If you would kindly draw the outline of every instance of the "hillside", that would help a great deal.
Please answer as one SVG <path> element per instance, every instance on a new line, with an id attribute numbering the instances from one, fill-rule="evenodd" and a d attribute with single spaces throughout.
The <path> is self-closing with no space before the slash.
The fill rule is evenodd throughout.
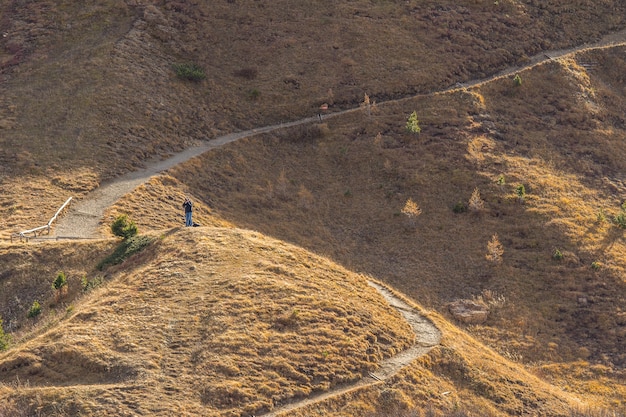
<path id="1" fill-rule="evenodd" d="M 295 6 L 286 0 L 262 3 L 252 0 L 222 1 L 210 3 L 136 0 L 77 3 L 66 0 L 27 2 L 4 0 L 0 5 L 0 178 L 3 191 L 0 202 L 0 230 L 21 229 L 47 221 L 68 195 L 81 195 L 109 179 L 143 165 L 149 158 L 158 158 L 223 133 L 315 115 L 321 103 L 328 102 L 331 110 L 357 106 L 367 93 L 377 100 L 433 91 L 493 74 L 508 66 L 521 64 L 540 51 L 565 48 L 596 41 L 604 34 L 626 28 L 626 6 L 620 1 L 506 1 L 476 0 L 463 5 L 453 1 L 374 2 L 367 0 L 344 2 L 313 1 Z M 207 78 L 201 83 L 184 82 L 176 77 L 173 64 L 196 63 L 203 67 Z M 37 202 L 24 201 L 24 195 L 36 196 Z"/>
<path id="2" fill-rule="evenodd" d="M 107 268 L 99 275 L 105 279 L 78 298 L 67 295 L 57 302 L 48 291 L 44 314 L 35 331 L 29 330 L 20 345 L 0 356 L 0 372 L 5 384 L 0 385 L 1 411 L 10 415 L 184 415 L 251 415 L 271 409 L 287 401 L 355 381 L 378 368 L 379 361 L 407 347 L 414 337 L 400 317 L 360 276 L 302 249 L 242 229 L 174 229 L 154 237 L 153 243 L 121 265 Z M 565 415 L 579 400 L 529 374 L 445 322 L 439 315 L 430 316 L 446 334 L 440 346 L 384 384 L 367 385 L 335 398 L 296 410 L 289 415 L 310 415 L 311 408 L 341 411 L 339 415 L 356 415 L 377 410 L 391 412 L 417 406 L 446 410 L 455 407 L 495 416 L 538 410 L 544 415 Z M 2 255 L 6 260 L 21 251 L 33 255 L 30 267 L 42 265 L 35 260 L 43 249 L 77 249 L 63 257 L 47 259 L 48 267 L 68 270 L 70 292 L 80 292 L 80 263 L 88 249 L 106 252 L 100 242 L 88 244 L 50 244 L 3 248 Z M 98 282 L 97 270 L 88 270 L 87 281 Z M 34 295 L 22 287 L 19 294 Z M 520 392 L 516 386 L 534 387 Z M 499 384 L 503 377 L 510 383 Z"/>
<path id="3" fill-rule="evenodd" d="M 251 232 L 233 229 L 174 230 L 157 237 L 155 242 L 122 266 L 104 270 L 105 283 L 89 292 L 75 304 L 56 309 L 58 316 L 37 334 L 0 357 L 0 373 L 4 382 L 18 385 L 3 386 L 3 399 L 12 399 L 31 413 L 74 415 L 129 415 L 137 412 L 155 415 L 223 415 L 243 412 L 247 414 L 274 407 L 278 403 L 361 378 L 365 374 L 376 369 L 380 360 L 406 348 L 414 338 L 407 323 L 369 286 L 364 278 L 302 250 Z M 52 263 L 57 267 L 68 269 L 73 290 L 80 286 L 73 269 L 82 257 L 69 256 Z M 20 249 L 34 254 L 41 248 L 29 246 Z M 11 249 L 5 249 L 5 256 L 14 255 Z M 27 289 L 21 289 L 20 294 L 30 295 Z M 91 270 L 87 279 L 96 279 Z"/>
<path id="4" fill-rule="evenodd" d="M 594 75 L 617 65 L 616 58 L 624 55 L 624 49 L 582 55 L 575 59 L 597 63 L 590 75 L 574 60 L 552 63 L 522 73 L 523 85 L 517 89 L 509 78 L 478 87 L 381 106 L 371 118 L 365 111 L 314 126 L 242 141 L 208 153 L 168 172 L 170 177 L 157 178 L 124 201 L 114 212 L 132 213 L 142 227 L 157 228 L 159 224 L 176 225 L 178 206 L 152 211 L 150 202 L 158 195 L 171 195 L 186 190 L 200 201 L 199 220 L 212 216 L 299 244 L 338 261 L 352 269 L 380 277 L 429 306 L 444 311 L 447 301 L 479 295 L 486 289 L 512 300 L 491 329 L 476 329 L 491 340 L 501 340 L 503 350 L 519 354 L 529 362 L 548 360 L 573 360 L 583 356 L 623 366 L 625 248 L 622 231 L 606 220 L 619 213 L 624 191 L 623 173 L 625 166 L 623 117 L 626 102 L 606 87 L 605 80 Z M 505 247 L 504 264 L 493 267 L 485 258 L 487 241 L 497 232 Z M 485 208 L 477 212 L 454 213 L 453 208 L 458 202 L 466 204 L 476 186 L 480 191 Z M 409 197 L 423 208 L 414 228 L 408 226 L 400 211 Z M 405 120 L 414 108 L 419 113 L 423 129 L 418 137 L 403 132 Z M 516 186 L 524 183 L 527 195 L 522 205 L 516 196 Z M 552 258 L 555 249 L 566 255 L 559 261 Z M 578 77 L 587 77 L 588 85 L 576 85 Z M 515 327 L 523 332 L 511 334 L 507 329 Z M 553 109 L 550 118 L 545 116 L 548 105 Z M 545 349 L 553 342 L 559 349 Z M 607 219 L 597 220 L 602 211 Z"/>
<path id="5" fill-rule="evenodd" d="M 14 343 L 0 358 L 0 415 L 253 415 L 361 380 L 385 359 L 406 348 L 414 337 L 406 321 L 367 284 L 369 278 L 386 284 L 433 321 L 444 335 L 440 344 L 389 380 L 363 385 L 285 413 L 290 416 L 516 415 L 566 416 L 623 413 L 626 408 L 626 246 L 617 220 L 626 196 L 626 45 L 588 49 L 605 35 L 624 36 L 626 7 L 623 1 L 432 1 L 268 2 L 233 0 L 216 2 L 120 0 L 80 3 L 61 0 L 30 2 L 4 0 L 0 6 L 0 235 L 44 224 L 67 198 L 89 199 L 89 192 L 127 173 L 228 133 L 316 116 L 322 103 L 330 105 L 320 121 L 272 131 L 224 145 L 172 168 L 121 198 L 102 219 L 100 231 L 105 237 L 116 215 L 126 212 L 153 241 L 142 253 L 100 272 L 96 266 L 119 244 L 115 239 L 0 244 L 0 316 Z M 487 322 L 471 325 L 456 322 L 448 310 L 448 302 L 469 298 L 491 307 Z M 196 202 L 195 218 L 204 228 L 181 230 L 180 201 L 186 193 Z M 198 63 L 207 78 L 194 83 L 175 76 L 180 63 Z M 69 292 L 59 301 L 49 284 L 61 269 L 69 275 Z M 487 244 L 497 234 L 504 251 L 501 264 L 486 260 Z M 409 199 L 419 204 L 422 214 L 411 220 L 401 211 Z M 34 299 L 41 300 L 45 313 L 34 321 L 26 313 Z M 404 126 L 414 110 L 422 132 L 411 135 Z M 495 74 L 524 66 L 517 79 Z M 573 53 L 552 59 L 549 51 L 570 49 Z M 469 203 L 473 190 L 479 190 L 481 207 Z"/>

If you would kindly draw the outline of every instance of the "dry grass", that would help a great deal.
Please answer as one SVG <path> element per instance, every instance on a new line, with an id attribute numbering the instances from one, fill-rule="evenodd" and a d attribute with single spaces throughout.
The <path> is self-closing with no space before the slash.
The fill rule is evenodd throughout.
<path id="1" fill-rule="evenodd" d="M 58 207 L 58 193 L 80 196 L 99 183 L 142 165 L 148 159 L 161 157 L 221 133 L 315 115 L 321 103 L 330 103 L 330 110 L 358 106 L 366 93 L 375 101 L 431 91 L 495 73 L 508 65 L 523 63 L 540 50 L 566 47 L 598 39 L 604 33 L 625 26 L 623 2 L 583 0 L 570 3 L 554 0 L 537 4 L 519 1 L 475 1 L 464 4 L 443 0 L 405 4 L 362 0 L 329 4 L 319 0 L 295 6 L 289 2 L 275 1 L 263 6 L 252 0 L 191 5 L 169 0 L 158 6 L 120 0 L 83 4 L 62 0 L 24 4 L 11 0 L 0 4 L 0 182 L 4 202 L 0 206 L 1 232 L 34 226 L 28 221 Z M 186 83 L 176 78 L 172 65 L 190 61 L 203 66 L 208 78 L 201 83 Z M 33 201 L 27 198 L 35 195 L 14 184 L 44 185 L 45 191 Z M 77 175 L 90 180 L 78 189 L 71 185 Z M 14 211 L 16 206 L 29 215 L 26 219 Z M 259 91 L 256 100 L 249 99 L 252 90 Z M 57 186 L 49 180 L 58 176 Z"/>
<path id="2" fill-rule="evenodd" d="M 64 316 L 67 308 L 82 292 L 82 278 L 94 279 L 96 275 L 94 269 L 99 260 L 114 247 L 114 241 L 93 241 L 95 242 L 67 244 L 62 242 L 51 242 L 44 244 L 28 244 L 0 245 L 0 263 L 3 267 L 0 271 L 0 316 L 3 318 L 6 330 L 11 332 L 16 343 L 25 338 L 32 336 L 33 320 L 27 318 L 28 311 L 35 299 L 41 303 L 47 320 L 54 322 L 57 318 Z M 67 293 L 59 300 L 55 299 L 52 284 L 60 270 L 67 275 Z"/>
<path id="3" fill-rule="evenodd" d="M 615 214 L 626 192 L 624 48 L 586 53 L 521 73 L 522 86 L 506 78 L 468 90 L 419 98 L 325 121 L 323 125 L 294 129 L 229 145 L 152 180 L 109 211 L 103 229 L 117 213 L 128 213 L 143 231 L 181 225 L 181 195 L 192 194 L 197 208 L 194 218 L 203 225 L 256 230 L 331 258 L 352 271 L 370 273 L 440 313 L 448 301 L 494 291 L 509 300 L 485 324 L 466 329 L 503 356 L 525 364 L 572 396 L 546 385 L 440 321 L 448 335 L 458 335 L 399 377 L 392 389 L 372 388 L 327 402 L 328 415 L 353 415 L 384 410 L 391 404 L 453 410 L 456 404 L 471 412 L 521 414 L 528 407 L 540 415 L 567 415 L 576 395 L 593 406 L 623 408 L 625 256 L 623 233 L 597 217 L 599 212 Z M 428 1 L 417 4 L 361 1 L 327 4 L 318 0 L 297 6 L 280 1 L 263 4 L 249 0 L 194 5 L 167 1 L 157 6 L 132 6 L 120 0 L 83 4 L 60 0 L 28 3 L 5 1 L 0 9 L 0 66 L 0 236 L 45 223 L 69 194 L 78 198 L 110 178 L 220 133 L 314 115 L 325 101 L 332 110 L 358 106 L 366 93 L 374 101 L 431 91 L 497 72 L 542 50 L 582 44 L 625 25 L 623 1 L 472 2 Z M 53 300 L 50 284 L 59 268 L 70 276 L 70 300 L 78 296 L 78 281 L 112 248 L 113 242 L 1 246 L 0 313 L 24 344 L 8 354 L 1 377 L 29 374 L 33 383 L 0 387 L 1 398 L 53 415 L 119 413 L 174 414 L 248 413 L 351 379 L 405 342 L 406 335 L 355 301 L 327 305 L 306 294 L 326 295 L 324 287 L 339 280 L 361 289 L 363 279 L 311 255 L 277 243 L 266 244 L 281 260 L 258 255 L 252 241 L 266 239 L 245 231 L 184 231 L 174 233 L 144 257 L 111 270 L 112 283 L 76 306 L 76 314 L 65 320 L 64 306 L 33 328 L 21 315 L 34 298 Z M 175 78 L 171 64 L 191 61 L 201 64 L 208 80 L 189 85 Z M 373 358 L 349 354 L 370 344 L 360 327 L 385 333 L 391 344 L 379 343 Z M 502 265 L 490 266 L 484 258 L 486 241 L 496 232 L 505 248 Z M 466 201 L 477 187 L 485 206 L 480 212 L 454 214 L 451 209 L 457 201 Z M 344 319 L 349 311 L 361 320 L 349 325 L 350 343 L 322 318 Z M 412 228 L 405 228 L 401 210 L 410 198 L 423 210 Z M 414 110 L 423 129 L 419 136 L 406 135 L 403 125 Z M 328 345 L 292 339 L 294 326 Z M 326 278 L 316 283 L 301 281 L 312 268 Z M 523 205 L 514 194 L 519 183 L 528 191 Z M 556 248 L 565 255 L 559 263 L 551 257 Z M 314 363 L 318 380 L 307 375 Z M 58 386 L 43 388 L 43 379 Z M 176 284 L 189 279 L 189 289 Z"/>
<path id="4" fill-rule="evenodd" d="M 508 357 L 526 363 L 570 361 L 582 358 L 619 367 L 623 365 L 624 256 L 623 233 L 608 223 L 598 223 L 597 212 L 617 213 L 626 156 L 620 146 L 626 135 L 619 121 L 625 105 L 613 92 L 603 82 L 601 68 L 619 64 L 614 56 L 623 50 L 593 53 L 596 69 L 587 76 L 596 93 L 595 114 L 587 113 L 587 101 L 573 100 L 579 92 L 570 62 L 549 64 L 523 74 L 525 82 L 519 90 L 507 78 L 471 91 L 427 97 L 400 105 L 380 106 L 377 117 L 356 114 L 328 122 L 328 135 L 299 142 L 297 130 L 236 143 L 173 170 L 169 174 L 183 182 L 221 219 L 293 242 L 330 257 L 353 269 L 380 277 L 426 305 L 443 310 L 446 302 L 492 290 L 513 301 L 493 314 L 487 324 L 470 329 L 475 335 Z M 454 214 L 451 209 L 456 201 L 466 201 L 477 186 L 486 205 L 483 213 Z M 497 232 L 505 249 L 502 266 L 490 267 L 484 259 L 486 241 Z M 417 220 L 417 230 L 409 233 L 403 226 L 401 211 L 408 197 L 420 202 L 422 214 Z M 407 116 L 415 108 L 425 128 L 418 138 L 410 138 L 401 131 Z M 298 192 L 304 188 L 312 194 L 309 209 L 298 204 Z M 514 191 L 518 184 L 524 184 L 528 194 L 521 205 Z M 279 182 L 287 187 L 281 199 L 270 192 Z M 556 247 L 565 255 L 563 261 L 552 259 Z M 599 262 L 603 267 L 594 271 L 591 262 Z M 613 120 L 609 135 L 605 123 Z M 506 184 L 496 184 L 501 174 Z"/>
<path id="5" fill-rule="evenodd" d="M 68 410 L 78 410 L 85 415 L 118 415 L 132 412 L 166 410 L 181 415 L 240 415 L 271 409 L 282 402 L 357 380 L 377 367 L 377 362 L 407 347 L 413 339 L 410 327 L 366 282 L 365 278 L 295 247 L 241 229 L 176 229 L 162 236 L 159 243 L 138 258 L 130 258 L 123 266 L 109 271 L 108 283 L 90 293 L 60 323 L 3 355 L 0 361 L 4 384 L 15 384 L 3 397 L 19 400 L 45 413 L 54 411 L 53 407 Z M 41 405 L 36 404 L 40 397 L 47 398 Z M 63 394 L 56 387 L 66 387 Z"/>
<path id="6" fill-rule="evenodd" d="M 194 203 L 193 210 L 193 221 L 203 226 L 222 227 L 234 227 L 230 223 L 221 219 L 212 212 L 209 205 L 201 200 L 195 198 L 195 193 L 183 182 L 167 175 L 163 175 L 152 179 L 147 183 L 138 187 L 136 191 L 124 197 L 124 207 L 113 207 L 105 212 L 101 227 L 101 233 L 111 235 L 110 226 L 117 216 L 121 214 L 126 214 L 137 224 L 139 231 L 154 229 L 154 225 L 160 225 L 158 229 L 166 229 L 185 225 L 182 204 L 186 196 L 190 196 Z"/>

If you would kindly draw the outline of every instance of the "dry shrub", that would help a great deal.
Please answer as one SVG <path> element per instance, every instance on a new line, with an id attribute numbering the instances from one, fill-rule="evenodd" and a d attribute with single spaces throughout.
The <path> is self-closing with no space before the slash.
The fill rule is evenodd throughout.
<path id="1" fill-rule="evenodd" d="M 274 195 L 282 200 L 287 200 L 289 197 L 289 182 L 286 176 L 284 168 L 280 173 L 274 188 Z"/>
<path id="2" fill-rule="evenodd" d="M 468 206 L 471 211 L 478 212 L 483 210 L 484 208 L 484 202 L 481 198 L 479 190 L 477 186 L 473 191 L 473 192 L 468 202 Z"/>
<path id="3" fill-rule="evenodd" d="M 502 256 L 504 252 L 503 247 L 498 238 L 498 234 L 494 234 L 490 240 L 487 245 L 487 250 L 486 259 L 495 264 L 500 264 L 502 261 Z"/>
<path id="4" fill-rule="evenodd" d="M 418 204 L 414 202 L 410 197 L 406 202 L 404 206 L 401 211 L 407 218 L 407 224 L 409 228 L 414 228 L 416 224 L 416 220 L 419 215 L 421 215 L 422 211 Z"/>
<path id="5" fill-rule="evenodd" d="M 475 297 L 474 298 L 478 301 L 485 303 L 488 307 L 492 308 L 496 308 L 501 307 L 506 303 L 506 298 L 505 296 L 494 291 L 489 289 L 484 289 L 481 294 Z"/>

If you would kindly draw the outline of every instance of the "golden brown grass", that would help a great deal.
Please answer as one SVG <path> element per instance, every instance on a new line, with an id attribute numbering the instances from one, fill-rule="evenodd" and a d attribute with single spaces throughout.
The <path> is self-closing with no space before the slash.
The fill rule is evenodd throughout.
<path id="1" fill-rule="evenodd" d="M 115 241 L 91 241 L 84 243 L 49 242 L 45 244 L 33 244 L 25 243 L 10 245 L 0 244 L 0 263 L 3 267 L 0 271 L 0 316 L 4 319 L 5 330 L 12 332 L 14 342 L 18 343 L 32 336 L 31 332 L 37 329 L 33 322 L 40 321 L 26 318 L 33 301 L 37 300 L 42 304 L 45 321 L 54 322 L 56 318 L 61 317 L 66 313 L 66 309 L 82 291 L 82 278 L 93 279 L 100 273 L 94 271 L 97 262 L 114 247 Z M 60 270 L 66 274 L 68 283 L 67 292 L 61 299 L 55 300 L 52 284 Z"/>
<path id="2" fill-rule="evenodd" d="M 443 311 L 448 300 L 476 296 L 486 289 L 502 295 L 508 300 L 484 325 L 468 329 L 506 357 L 529 364 L 585 359 L 619 369 L 623 364 L 624 257 L 623 233 L 607 221 L 598 222 L 598 213 L 603 209 L 609 219 L 619 208 L 625 156 L 620 146 L 626 135 L 620 124 L 625 105 L 616 94 L 615 79 L 610 90 L 600 75 L 605 67 L 618 64 L 614 54 L 624 53 L 622 49 L 591 53 L 596 66 L 588 75 L 590 85 L 579 87 L 579 76 L 571 75 L 572 62 L 552 63 L 522 74 L 525 83 L 519 88 L 508 78 L 465 92 L 424 97 L 398 105 L 380 106 L 375 117 L 360 113 L 327 122 L 327 135 L 313 138 L 298 129 L 231 144 L 169 172 L 181 181 L 221 219 L 302 245 L 332 258 L 352 269 L 380 277 L 428 306 Z M 486 205 L 483 213 L 452 213 L 454 202 L 467 200 L 477 186 Z M 486 243 L 497 232 L 505 250 L 502 266 L 491 267 L 485 259 Z M 422 212 L 412 233 L 403 226 L 401 211 L 408 197 L 420 202 Z M 404 121 L 415 108 L 424 124 L 422 134 L 411 138 L 403 132 Z M 594 113 L 588 113 L 589 99 L 575 99 L 585 87 L 595 89 Z M 298 202 L 301 189 L 308 189 L 312 203 L 305 207 Z M 524 183 L 527 193 L 523 204 L 518 200 L 515 188 Z M 271 192 L 280 183 L 287 187 L 281 198 Z M 565 255 L 560 262 L 552 257 L 556 248 Z M 616 375 L 610 384 L 622 384 Z M 611 395 L 602 404 L 611 404 Z M 592 269 L 592 261 L 602 266 Z M 501 175 L 506 183 L 496 182 Z"/>
<path id="3" fill-rule="evenodd" d="M 113 207 L 106 211 L 101 226 L 101 233 L 111 235 L 110 226 L 117 216 L 125 213 L 137 224 L 139 231 L 153 229 L 156 224 L 160 230 L 184 225 L 184 212 L 181 205 L 187 195 L 193 200 L 193 221 L 203 226 L 222 227 L 233 227 L 233 225 L 215 215 L 207 204 L 200 200 L 195 198 L 194 190 L 189 189 L 185 183 L 167 175 L 152 178 L 147 184 L 139 186 L 137 190 L 122 198 L 125 202 L 123 207 Z"/>
<path id="4" fill-rule="evenodd" d="M 87 415 L 116 415 L 139 412 L 185 415 L 237 415 L 267 410 L 285 401 L 354 381 L 376 368 L 377 362 L 407 347 L 414 337 L 409 326 L 367 283 L 365 278 L 298 248 L 264 237 L 257 233 L 234 229 L 181 228 L 162 235 L 157 244 L 121 266 L 107 270 L 107 284 L 90 292 L 55 326 L 1 356 L 0 367 L 6 392 L 3 396 L 45 413 L 74 410 Z"/>
<path id="5" fill-rule="evenodd" d="M 315 115 L 321 103 L 330 103 L 330 110 L 358 106 L 366 93 L 374 101 L 431 91 L 492 74 L 510 65 L 523 63 L 540 50 L 562 48 L 596 40 L 604 33 L 624 27 L 625 6 L 619 0 L 562 2 L 554 0 L 534 4 L 518 1 L 475 1 L 464 4 L 440 0 L 409 4 L 361 0 L 328 4 L 320 0 L 296 5 L 280 0 L 261 6 L 255 1 L 185 4 L 168 0 L 158 6 L 111 0 L 86 5 L 64 0 L 24 4 L 11 0 L 0 4 L 0 181 L 3 198 L 0 213 L 2 234 L 39 225 L 29 222 L 58 207 L 59 192 L 79 197 L 101 182 L 138 167 L 151 158 L 159 158 L 221 133 Z M 204 67 L 208 78 L 201 83 L 186 83 L 176 78 L 172 64 L 191 61 Z M 44 193 L 29 192 L 17 183 L 44 187 Z M 77 175 L 89 179 L 79 187 L 71 186 Z M 253 100 L 250 91 L 259 92 Z"/>
<path id="6" fill-rule="evenodd" d="M 465 91 L 423 97 L 352 114 L 312 127 L 298 128 L 232 144 L 180 167 L 140 188 L 108 213 L 102 228 L 118 213 L 129 213 L 143 231 L 181 225 L 181 195 L 191 194 L 197 206 L 196 220 L 207 226 L 244 227 L 294 243 L 335 260 L 352 271 L 370 273 L 444 315 L 446 302 L 494 291 L 508 300 L 483 324 L 466 330 L 502 355 L 528 365 L 540 376 L 598 406 L 623 406 L 625 248 L 622 232 L 597 218 L 602 210 L 610 220 L 624 198 L 625 82 L 624 48 L 585 53 L 521 73 L 522 85 L 503 79 Z M 537 51 L 584 43 L 625 25 L 623 1 L 534 2 L 500 1 L 394 3 L 390 2 L 306 3 L 240 1 L 193 5 L 167 1 L 158 6 L 137 7 L 115 0 L 88 5 L 66 1 L 0 4 L 0 82 L 0 235 L 44 224 L 69 195 L 80 197 L 103 181 L 202 140 L 227 132 L 316 114 L 322 102 L 332 110 L 358 106 L 366 93 L 373 102 L 443 88 L 525 62 Z M 331 361 L 325 380 L 309 381 L 269 357 L 246 369 L 241 382 L 236 361 L 252 359 L 258 342 L 250 340 L 249 323 L 220 318 L 208 322 L 185 310 L 198 294 L 176 287 L 181 275 L 199 283 L 201 276 L 218 279 L 182 240 L 170 255 L 151 249 L 155 257 L 112 269 L 112 285 L 80 303 L 80 313 L 56 326 L 64 312 L 32 329 L 22 319 L 17 339 L 26 343 L 12 354 L 34 377 L 69 385 L 63 388 L 19 385 L 0 387 L 0 395 L 60 414 L 97 413 L 111 409 L 180 414 L 209 413 L 203 399 L 228 398 L 233 404 L 216 403 L 225 414 L 244 403 L 251 410 L 356 376 L 354 361 Z M 458 345 L 449 341 L 400 377 L 394 389 L 367 390 L 329 401 L 329 413 L 351 415 L 392 404 L 455 406 L 518 414 L 527 406 L 539 414 L 565 415 L 570 399 L 460 335 Z M 6 324 L 36 297 L 53 297 L 50 284 L 59 268 L 70 274 L 70 292 L 114 243 L 103 242 L 0 247 L 3 256 L 0 304 Z M 283 280 L 263 285 L 263 277 L 245 277 L 226 293 L 206 286 L 204 296 L 216 304 L 201 306 L 208 317 L 222 301 L 253 315 L 256 298 L 278 292 Z M 266 300 L 275 322 L 285 330 L 302 316 L 330 341 L 339 337 L 309 316 L 327 308 L 301 295 L 295 288 L 289 306 Z M 171 346 L 181 326 L 207 331 L 233 324 L 229 339 L 210 346 L 225 354 L 226 362 L 217 361 L 206 349 L 192 358 L 190 346 Z M 201 383 L 213 382 L 217 372 L 229 379 L 195 391 L 191 406 L 181 392 L 193 382 L 191 370 L 179 383 L 170 372 L 179 360 L 165 352 L 182 350 Z M 173 76 L 172 63 L 195 61 L 206 67 L 207 81 L 187 85 Z M 485 259 L 486 242 L 497 232 L 505 249 L 502 266 L 490 266 Z M 454 214 L 450 208 L 459 201 L 467 201 L 478 186 L 486 209 L 475 213 Z M 405 228 L 401 209 L 409 198 L 423 209 L 413 228 Z M 423 131 L 418 137 L 404 134 L 405 119 L 416 110 Z M 240 277 L 238 258 L 231 252 L 222 259 L 225 275 Z M 296 358 L 287 350 L 276 357 L 307 364 L 305 358 L 321 359 L 318 350 Z M 260 261 L 249 274 L 285 275 Z M 163 303 L 156 289 L 166 289 L 176 304 Z M 181 340 L 191 344 L 206 340 L 190 331 Z M 84 344 L 62 344 L 54 332 L 66 335 Z M 528 194 L 521 205 L 514 191 L 522 183 Z M 201 231 L 180 231 L 197 236 L 190 242 L 206 245 Z M 75 368 L 62 361 L 69 354 L 79 358 Z M 293 309 L 293 302 L 307 302 L 311 310 Z M 101 333 L 88 335 L 82 319 Z M 561 262 L 552 258 L 555 248 L 565 254 Z M 154 398 L 169 398 L 167 411 Z M 119 329 L 104 322 L 121 317 Z M 136 340 L 149 333 L 145 349 Z M 253 334 L 281 333 L 279 327 Z M 458 331 L 441 321 L 448 335 Z M 142 290 L 151 299 L 133 299 Z M 52 357 L 60 368 L 46 368 Z"/>

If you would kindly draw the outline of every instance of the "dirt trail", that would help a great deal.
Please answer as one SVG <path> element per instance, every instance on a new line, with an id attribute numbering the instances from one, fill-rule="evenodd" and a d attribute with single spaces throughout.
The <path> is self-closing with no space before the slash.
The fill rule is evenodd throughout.
<path id="1" fill-rule="evenodd" d="M 292 126 L 315 122 L 318 117 L 311 117 L 293 122 L 269 126 L 226 135 L 199 146 L 190 148 L 165 160 L 150 164 L 145 169 L 130 173 L 102 186 L 85 196 L 82 201 L 70 209 L 64 218 L 59 221 L 54 234 L 58 237 L 71 237 L 84 238 L 97 236 L 98 226 L 105 210 L 116 202 L 121 197 L 147 181 L 150 177 L 212 149 L 239 139 Z M 415 344 L 408 349 L 382 362 L 379 369 L 356 383 L 336 388 L 322 394 L 312 396 L 300 401 L 284 405 L 263 416 L 268 417 L 279 416 L 292 410 L 320 402 L 326 399 L 384 381 L 394 375 L 417 358 L 425 354 L 440 342 L 441 333 L 433 324 L 383 286 L 373 282 L 368 283 L 378 290 L 391 306 L 397 309 L 412 327 L 416 335 Z M 485 79 L 471 81 L 429 94 L 439 94 L 479 85 L 523 71 L 548 61 L 583 51 L 618 46 L 626 46 L 626 29 L 606 36 L 597 43 L 564 50 L 543 52 L 531 58 L 528 64 L 518 67 L 511 67 Z M 326 115 L 325 119 L 361 110 L 358 107 Z M 415 98 L 406 98 L 378 103 L 379 106 L 392 102 L 398 102 Z"/>
<path id="2" fill-rule="evenodd" d="M 390 305 L 398 310 L 411 326 L 416 336 L 414 345 L 408 349 L 396 355 L 381 362 L 379 369 L 368 376 L 354 383 L 336 388 L 321 394 L 311 396 L 303 400 L 281 406 L 271 412 L 261 415 L 265 417 L 277 417 L 292 410 L 318 403 L 332 397 L 344 394 L 374 384 L 385 381 L 407 366 L 415 359 L 425 354 L 440 343 L 441 333 L 429 320 L 425 318 L 416 310 L 397 297 L 387 288 L 379 284 L 369 281 L 369 285 L 377 289 Z"/>
<path id="3" fill-rule="evenodd" d="M 84 238 L 97 237 L 99 223 L 103 216 L 106 209 L 111 206 L 120 198 L 133 190 L 138 186 L 148 181 L 150 177 L 210 150 L 239 139 L 294 126 L 315 122 L 318 117 L 311 117 L 291 122 L 268 126 L 230 134 L 222 136 L 196 147 L 189 148 L 165 160 L 149 164 L 145 169 L 133 172 L 118 178 L 112 182 L 104 184 L 84 197 L 79 203 L 75 203 L 59 221 L 53 233 L 54 237 L 67 237 Z M 507 77 L 541 64 L 545 62 L 588 50 L 608 48 L 618 46 L 626 46 L 626 29 L 618 32 L 607 35 L 597 43 L 581 45 L 570 49 L 541 52 L 530 59 L 528 64 L 522 66 L 510 67 L 488 78 L 459 83 L 449 88 L 430 93 L 430 95 L 455 91 L 484 84 L 500 78 Z M 360 111 L 360 107 L 324 115 L 325 119 L 340 116 L 351 112 Z M 377 106 L 383 106 L 387 103 L 406 101 L 415 98 L 410 97 L 378 103 Z"/>

